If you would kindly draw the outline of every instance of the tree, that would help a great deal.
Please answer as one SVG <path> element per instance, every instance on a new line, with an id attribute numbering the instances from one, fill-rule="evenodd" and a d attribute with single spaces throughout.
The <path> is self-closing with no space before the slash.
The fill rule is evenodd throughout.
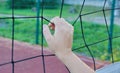
<path id="1" fill-rule="evenodd" d="M 44 2 L 44 8 L 50 9 L 57 8 L 59 7 L 61 0 L 43 0 Z M 40 5 L 42 5 L 42 0 L 41 3 Z"/>
<path id="2" fill-rule="evenodd" d="M 20 9 L 31 8 L 35 6 L 36 2 L 35 0 L 14 0 L 14 8 L 16 9 Z M 12 0 L 8 0 L 9 9 L 10 8 L 12 8 Z"/>

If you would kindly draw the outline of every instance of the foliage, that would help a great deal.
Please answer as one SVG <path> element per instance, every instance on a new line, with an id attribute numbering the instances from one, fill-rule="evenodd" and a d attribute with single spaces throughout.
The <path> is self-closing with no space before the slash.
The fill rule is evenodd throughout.
<path id="1" fill-rule="evenodd" d="M 44 5 L 44 8 L 50 9 L 57 8 L 59 7 L 61 0 L 42 0 L 45 2 L 43 3 L 42 1 L 40 5 Z"/>
<path id="2" fill-rule="evenodd" d="M 15 9 L 15 13 L 16 15 L 29 16 L 35 16 L 36 14 L 36 12 L 34 12 L 30 9 Z M 58 16 L 60 12 L 60 8 L 56 9 L 44 9 L 44 16 L 49 17 Z M 73 17 L 71 18 L 77 17 L 79 13 L 73 14 L 72 15 L 69 11 L 69 8 L 71 8 L 71 5 L 64 5 L 64 6 L 63 10 L 64 8 L 62 16 L 65 17 Z M 88 13 L 94 11 L 96 11 L 102 9 L 101 7 L 88 6 L 84 6 L 84 8 L 82 14 Z M 6 7 L 6 9 L 2 7 L 0 7 L 0 13 L 5 14 L 11 14 L 12 10 L 11 12 L 11 9 L 7 9 Z M 94 16 L 98 16 L 103 15 L 100 11 L 99 13 L 93 14 Z M 106 15 L 109 15 L 109 11 L 106 11 Z M 81 6 L 80 7 L 81 9 Z M 88 7 L 89 7 L 89 8 L 88 9 Z"/>
<path id="3" fill-rule="evenodd" d="M 6 2 L 2 1 L 1 2 L 3 3 L 0 3 L 0 7 L 5 8 L 6 6 Z"/>
<path id="4" fill-rule="evenodd" d="M 34 7 L 36 2 L 34 1 L 36 0 L 26 0 L 28 1 L 24 0 L 15 0 L 14 3 L 14 8 L 17 9 L 21 9 L 30 8 Z M 8 0 L 9 9 L 10 8 L 12 8 L 12 0 Z"/>

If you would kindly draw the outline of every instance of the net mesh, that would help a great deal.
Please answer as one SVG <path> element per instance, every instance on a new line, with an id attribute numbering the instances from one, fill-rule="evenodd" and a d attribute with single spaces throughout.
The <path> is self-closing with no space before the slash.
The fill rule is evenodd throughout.
<path id="1" fill-rule="evenodd" d="M 42 62 L 43 68 L 44 73 L 46 73 L 46 66 L 45 57 L 54 56 L 56 55 L 53 54 L 46 55 L 44 54 L 43 45 L 44 42 L 43 37 L 43 26 L 44 22 L 43 22 L 44 20 L 51 23 L 43 14 L 44 14 L 44 0 L 41 0 L 42 2 L 41 9 L 40 7 L 41 11 L 41 15 L 39 16 L 33 16 L 25 17 L 27 16 L 16 17 L 15 14 L 14 9 L 15 11 L 14 4 L 15 0 L 12 0 L 12 17 L 4 17 L 0 18 L 1 19 L 12 19 L 12 42 L 11 46 L 12 44 L 11 55 L 11 61 L 6 63 L 0 64 L 0 67 L 8 64 L 12 64 L 12 73 L 15 73 L 15 64 L 21 62 L 28 60 L 29 60 L 40 57 L 42 58 Z M 106 16 L 106 12 L 105 14 L 106 11 L 115 10 L 119 10 L 120 8 L 109 9 L 105 9 L 105 6 L 107 2 L 107 0 L 104 0 L 104 4 L 102 9 L 100 10 L 87 13 L 82 14 L 82 13 L 86 0 L 83 0 L 81 8 L 79 12 L 79 15 L 78 16 L 74 21 L 72 25 L 75 26 L 76 22 L 79 21 L 80 21 L 80 26 L 82 35 L 83 43 L 84 41 L 84 46 L 76 47 L 78 48 L 73 48 L 72 52 L 73 51 L 74 51 L 78 50 L 82 48 L 86 48 L 85 47 L 87 48 L 87 52 L 88 50 L 90 55 L 91 55 L 94 65 L 94 70 L 96 70 L 96 66 L 94 56 L 91 49 L 89 47 L 94 45 L 97 44 L 101 43 L 105 41 L 111 40 L 117 38 L 119 38 L 120 36 L 117 36 L 111 37 L 108 24 Z M 42 33 L 41 38 L 42 39 L 41 42 L 42 49 L 41 53 L 43 54 L 36 56 L 35 56 L 28 58 L 16 61 L 14 61 L 14 44 L 15 28 L 15 19 L 27 19 L 29 18 L 41 18 L 41 27 L 40 25 L 41 29 L 41 35 Z M 106 26 L 107 33 L 108 37 L 109 38 L 105 39 L 89 44 L 86 42 L 86 40 L 84 32 L 83 17 L 88 15 L 98 13 L 98 12 L 102 12 L 103 14 L 104 19 Z M 59 16 L 61 18 L 63 14 L 64 6 L 64 0 L 61 1 L 61 6 Z M 111 52 L 112 62 L 114 62 L 113 54 L 112 49 L 112 47 L 110 47 Z M 67 68 L 66 66 L 66 70 L 67 69 L 69 73 L 70 73 L 68 69 Z M 39 3 L 40 1 L 40 0 L 38 1 Z M 112 41 L 111 44 L 112 46 Z"/>

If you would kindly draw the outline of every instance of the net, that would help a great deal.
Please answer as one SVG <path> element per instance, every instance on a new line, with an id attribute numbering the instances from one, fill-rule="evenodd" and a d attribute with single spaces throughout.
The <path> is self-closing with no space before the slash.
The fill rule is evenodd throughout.
<path id="1" fill-rule="evenodd" d="M 44 54 L 43 45 L 44 42 L 43 37 L 43 28 L 44 20 L 51 23 L 43 14 L 44 14 L 44 0 L 41 0 L 42 3 L 41 8 L 39 6 L 39 4 L 40 0 L 36 1 L 38 2 L 38 6 L 37 13 L 38 11 L 38 16 L 28 16 L 30 17 L 26 16 L 16 17 L 15 14 L 14 10 L 16 9 L 14 8 L 15 2 L 14 4 L 15 0 L 12 0 L 12 17 L 4 17 L 0 18 L 1 19 L 12 19 L 12 42 L 11 47 L 12 45 L 11 54 L 11 61 L 6 63 L 0 64 L 0 67 L 8 64 L 12 64 L 12 73 L 15 73 L 15 64 L 21 62 L 28 60 L 35 59 L 33 58 L 41 57 L 42 59 L 43 72 L 46 73 L 47 73 L 46 70 L 46 66 L 45 57 L 54 56 L 56 55 L 52 54 L 46 55 Z M 91 49 L 90 50 L 90 46 L 97 44 L 98 44 L 105 41 L 109 41 L 112 60 L 112 62 L 114 62 L 113 51 L 112 44 L 112 40 L 116 38 L 119 38 L 120 36 L 118 36 L 112 37 L 112 33 L 110 32 L 113 32 L 109 30 L 108 21 L 107 23 L 106 13 L 104 12 L 109 11 L 119 10 L 120 8 L 114 8 L 114 7 L 110 9 L 105 9 L 105 5 L 106 5 L 108 0 L 104 0 L 104 4 L 102 10 L 95 11 L 83 14 L 82 13 L 86 0 L 83 0 L 82 5 L 80 9 L 78 17 L 75 19 L 72 25 L 75 26 L 76 22 L 79 21 L 80 21 L 80 26 L 82 35 L 83 43 L 84 41 L 84 46 L 76 47 L 78 48 L 73 48 L 72 52 L 73 51 L 74 51 L 78 50 L 82 48 L 87 48 L 87 52 L 88 50 L 90 55 L 91 55 L 94 65 L 94 70 L 96 70 L 96 66 L 94 56 Z M 41 43 L 42 48 L 41 51 L 41 55 L 36 56 L 20 60 L 16 61 L 14 61 L 14 44 L 15 28 L 15 19 L 27 19 L 30 18 L 37 18 L 39 22 L 39 18 L 41 18 L 41 27 L 40 25 L 41 29 L 41 40 L 42 38 Z M 103 14 L 104 19 L 106 26 L 107 33 L 108 37 L 109 38 L 105 39 L 89 44 L 87 43 L 84 32 L 83 17 L 89 15 L 94 14 L 99 12 L 102 12 Z M 61 6 L 59 10 L 60 10 L 59 13 L 59 17 L 61 18 L 63 14 L 64 6 L 64 0 L 61 1 Z M 39 17 L 39 9 L 42 9 L 41 10 L 41 14 Z M 66 66 L 66 70 L 67 69 L 69 73 L 70 73 L 68 69 L 67 68 Z M 39 33 L 38 31 L 37 33 Z"/>

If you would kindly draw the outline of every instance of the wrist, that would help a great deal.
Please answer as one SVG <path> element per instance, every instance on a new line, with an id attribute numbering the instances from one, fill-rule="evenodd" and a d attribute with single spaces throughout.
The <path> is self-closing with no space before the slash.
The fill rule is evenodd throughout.
<path id="1" fill-rule="evenodd" d="M 63 60 L 72 55 L 73 55 L 73 52 L 71 51 L 67 51 L 69 52 L 58 52 L 54 54 L 61 60 Z"/>

